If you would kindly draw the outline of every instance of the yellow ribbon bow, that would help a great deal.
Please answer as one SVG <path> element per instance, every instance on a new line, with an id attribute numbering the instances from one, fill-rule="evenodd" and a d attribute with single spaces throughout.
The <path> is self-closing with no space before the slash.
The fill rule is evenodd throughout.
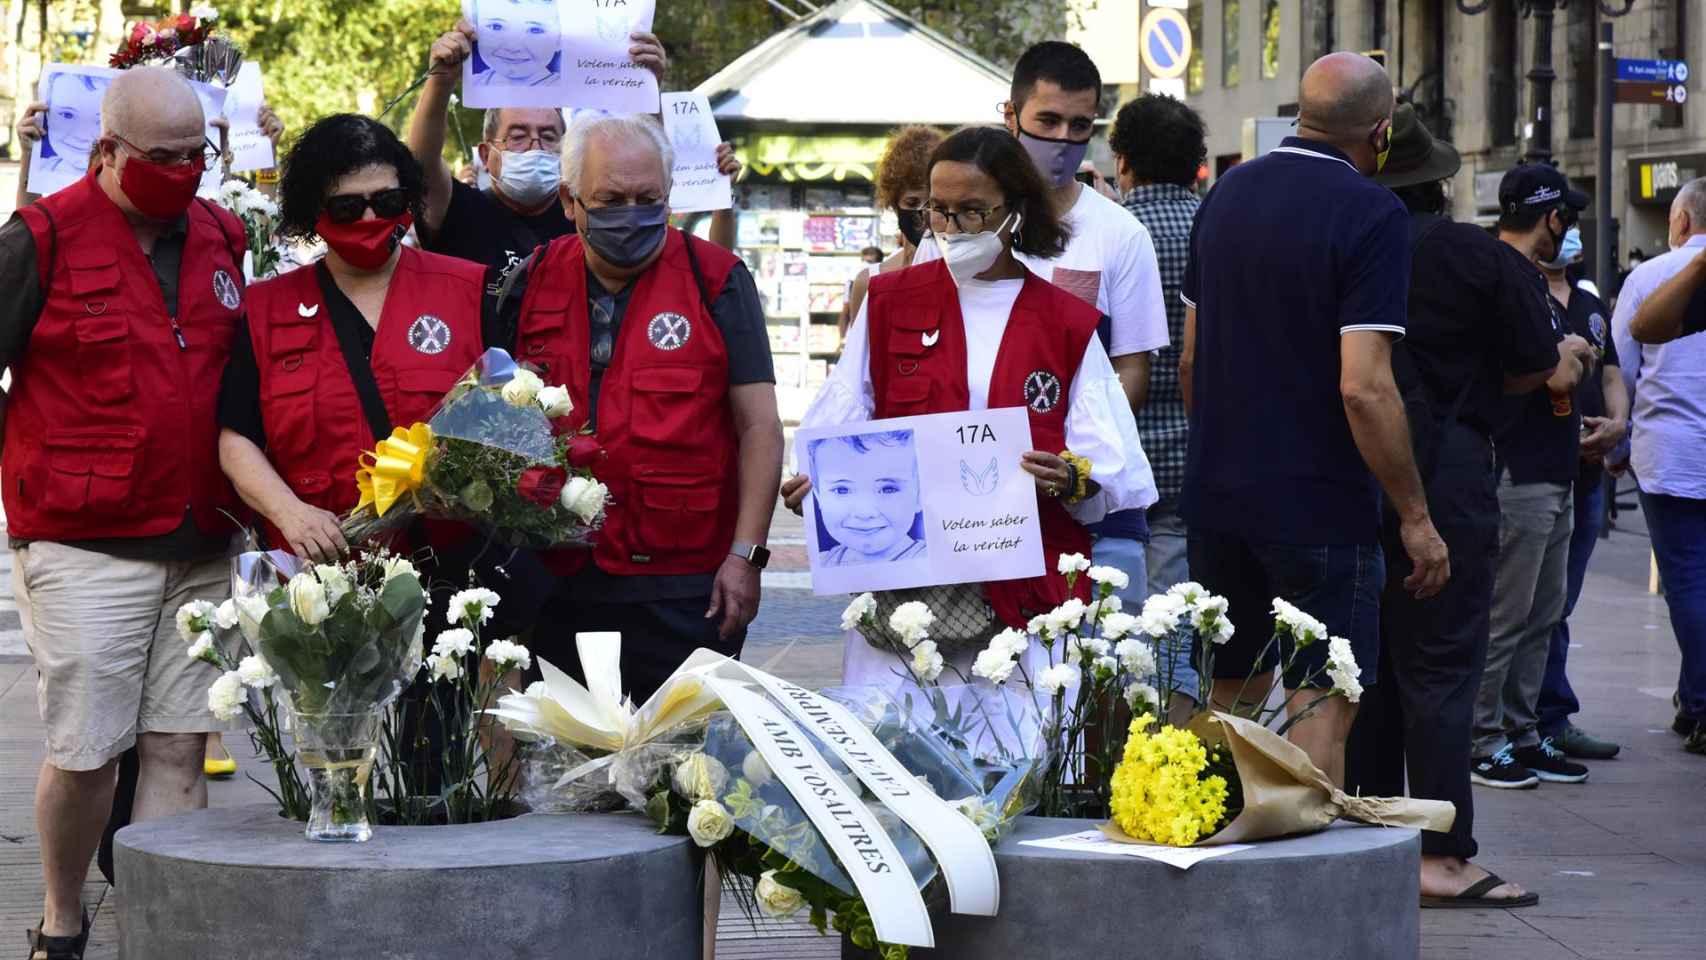
<path id="1" fill-rule="evenodd" d="M 361 497 L 356 509 L 373 504 L 377 515 L 383 516 L 398 499 L 419 489 L 423 483 L 426 460 L 432 446 L 432 431 L 427 424 L 417 422 L 408 428 L 395 428 L 390 436 L 376 445 L 373 451 L 361 454 L 362 465 L 355 477 Z"/>

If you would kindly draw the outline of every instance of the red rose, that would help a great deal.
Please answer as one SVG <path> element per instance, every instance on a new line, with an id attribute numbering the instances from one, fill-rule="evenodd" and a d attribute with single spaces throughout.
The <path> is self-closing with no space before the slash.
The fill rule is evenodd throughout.
<path id="1" fill-rule="evenodd" d="M 567 459 L 570 466 L 577 469 L 590 469 L 603 458 L 604 452 L 595 437 L 587 434 L 577 434 L 568 442 Z"/>
<path id="2" fill-rule="evenodd" d="M 524 471 L 517 483 L 517 492 L 521 497 L 544 508 L 549 508 L 556 503 L 567 478 L 566 470 L 556 467 L 533 466 Z"/>

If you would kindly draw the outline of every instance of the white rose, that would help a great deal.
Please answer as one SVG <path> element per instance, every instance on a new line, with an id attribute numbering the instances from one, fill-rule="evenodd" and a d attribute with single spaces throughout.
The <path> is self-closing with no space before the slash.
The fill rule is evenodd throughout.
<path id="1" fill-rule="evenodd" d="M 229 630 L 238 626 L 239 616 L 236 604 L 233 600 L 227 599 L 217 606 L 211 613 L 211 622 L 221 630 Z"/>
<path id="2" fill-rule="evenodd" d="M 1057 570 L 1062 576 L 1083 572 L 1089 570 L 1091 565 L 1089 560 L 1079 553 L 1060 554 L 1057 563 Z"/>
<path id="3" fill-rule="evenodd" d="M 237 672 L 242 685 L 256 689 L 265 689 L 277 683 L 280 678 L 259 653 L 245 657 L 239 664 Z"/>
<path id="4" fill-rule="evenodd" d="M 842 630 L 854 630 L 867 616 L 874 616 L 877 608 L 876 602 L 872 593 L 867 592 L 855 597 L 844 610 L 841 619 Z"/>
<path id="5" fill-rule="evenodd" d="M 985 678 L 998 685 L 1007 682 L 1018 662 L 1004 648 L 998 648 L 993 641 L 990 647 L 980 652 L 975 659 L 972 670 L 974 676 Z"/>
<path id="6" fill-rule="evenodd" d="M 934 621 L 934 614 L 923 601 L 909 601 L 899 605 L 889 618 L 889 626 L 901 639 L 910 648 L 927 638 Z"/>
<path id="7" fill-rule="evenodd" d="M 258 643 L 261 623 L 270 609 L 265 598 L 259 595 L 251 595 L 235 599 L 240 626 L 245 637 L 251 644 Z"/>
<path id="8" fill-rule="evenodd" d="M 1041 671 L 1035 680 L 1035 686 L 1043 692 L 1052 696 L 1063 693 L 1066 689 L 1077 682 L 1079 678 L 1079 670 L 1070 664 L 1063 663 L 1050 666 Z"/>
<path id="9" fill-rule="evenodd" d="M 485 657 L 501 670 L 517 669 L 526 670 L 531 666 L 531 655 L 527 647 L 509 640 L 500 639 L 489 644 L 485 652 Z"/>
<path id="10" fill-rule="evenodd" d="M 1157 669 L 1157 662 L 1151 645 L 1135 637 L 1129 637 L 1120 641 L 1115 649 L 1115 653 L 1126 671 L 1140 678 L 1154 676 Z"/>
<path id="11" fill-rule="evenodd" d="M 213 641 L 212 634 L 206 630 L 196 635 L 194 641 L 187 650 L 187 654 L 190 659 L 204 661 L 217 666 L 217 661 L 213 648 Z"/>
<path id="12" fill-rule="evenodd" d="M 182 605 L 176 613 L 176 626 L 182 640 L 186 643 L 193 643 L 199 634 L 207 629 L 207 619 L 215 608 L 209 601 L 195 600 Z"/>
<path id="13" fill-rule="evenodd" d="M 474 650 L 475 638 L 471 631 L 461 628 L 454 628 L 441 632 L 435 639 L 433 650 L 434 655 L 464 657 Z"/>
<path id="14" fill-rule="evenodd" d="M 672 784 L 676 792 L 691 801 L 714 800 L 721 795 L 728 782 L 728 771 L 720 761 L 702 752 L 694 752 L 678 763 L 672 776 Z"/>
<path id="15" fill-rule="evenodd" d="M 580 490 L 571 509 L 583 522 L 589 525 L 593 524 L 604 511 L 609 495 L 608 486 L 596 480 L 591 480 L 586 487 Z"/>
<path id="16" fill-rule="evenodd" d="M 535 399 L 548 417 L 554 418 L 568 415 L 575 409 L 566 386 L 546 386 L 539 391 Z"/>
<path id="17" fill-rule="evenodd" d="M 319 580 L 310 573 L 302 572 L 291 578 L 287 587 L 287 594 L 292 612 L 305 624 L 311 627 L 316 626 L 326 619 L 330 612 L 325 589 Z"/>
<path id="18" fill-rule="evenodd" d="M 314 570 L 324 588 L 327 606 L 335 608 L 339 601 L 351 591 L 351 583 L 346 573 L 341 567 L 334 565 L 317 565 Z"/>
<path id="19" fill-rule="evenodd" d="M 472 588 L 460 591 L 452 595 L 447 605 L 447 621 L 451 623 L 471 623 L 484 624 L 490 620 L 493 614 L 493 608 L 499 604 L 501 599 L 498 594 L 488 589 L 480 588 Z"/>
<path id="20" fill-rule="evenodd" d="M 716 800 L 700 800 L 690 809 L 687 820 L 687 829 L 694 842 L 701 848 L 708 848 L 725 839 L 733 833 L 734 821 L 728 810 Z"/>
<path id="21" fill-rule="evenodd" d="M 1120 612 L 1107 615 L 1101 622 L 1102 635 L 1113 640 L 1117 640 L 1137 629 L 1139 621 L 1137 617 L 1127 613 Z"/>
<path id="22" fill-rule="evenodd" d="M 518 368 L 509 382 L 501 388 L 501 395 L 504 401 L 515 407 L 526 407 L 534 403 L 538 394 L 544 387 L 542 380 L 531 371 L 524 368 Z"/>
<path id="23" fill-rule="evenodd" d="M 754 892 L 758 907 L 767 916 L 773 919 L 786 919 L 799 911 L 805 904 L 804 895 L 798 890 L 781 883 L 775 879 L 777 870 L 767 870 L 762 873 L 755 887 Z"/>
<path id="24" fill-rule="evenodd" d="M 216 719 L 223 721 L 233 720 L 241 714 L 247 699 L 239 674 L 235 671 L 226 671 L 210 685 L 207 694 L 208 707 Z"/>
<path id="25" fill-rule="evenodd" d="M 401 576 L 410 576 L 418 579 L 418 572 L 413 564 L 409 559 L 399 556 L 387 557 L 384 563 L 384 583 Z"/>
<path id="26" fill-rule="evenodd" d="M 918 642 L 912 649 L 911 668 L 916 677 L 925 682 L 935 681 L 940 675 L 945 667 L 944 659 L 939 652 L 935 642 L 926 639 Z"/>
<path id="27" fill-rule="evenodd" d="M 1129 577 L 1125 572 L 1110 566 L 1097 565 L 1089 567 L 1087 574 L 1091 580 L 1105 588 L 1110 593 L 1126 589 L 1129 585 Z"/>
<path id="28" fill-rule="evenodd" d="M 762 787 L 770 783 L 774 778 L 772 770 L 761 754 L 755 750 L 748 753 L 742 763 L 742 776 L 756 788 Z"/>

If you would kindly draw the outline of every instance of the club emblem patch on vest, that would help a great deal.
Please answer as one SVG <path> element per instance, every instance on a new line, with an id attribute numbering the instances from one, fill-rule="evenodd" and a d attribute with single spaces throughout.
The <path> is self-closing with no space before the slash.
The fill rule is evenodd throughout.
<path id="1" fill-rule="evenodd" d="M 420 353 L 431 355 L 442 353 L 450 344 L 452 338 L 451 331 L 447 323 L 434 315 L 426 314 L 418 317 L 411 325 L 408 332 L 408 340 L 411 346 Z"/>
<path id="2" fill-rule="evenodd" d="M 1026 404 L 1033 411 L 1039 413 L 1048 413 L 1058 405 L 1061 399 L 1061 383 L 1053 373 L 1045 370 L 1039 370 L 1031 373 L 1026 379 L 1023 387 Z"/>
<path id="3" fill-rule="evenodd" d="M 683 315 L 671 312 L 659 313 L 652 318 L 647 327 L 647 335 L 652 345 L 661 350 L 670 351 L 677 350 L 687 343 L 691 335 L 691 322 Z"/>
<path id="4" fill-rule="evenodd" d="M 222 269 L 214 271 L 212 282 L 213 293 L 220 304 L 228 310 L 235 310 L 241 305 L 241 291 L 239 286 L 230 274 Z"/>
<path id="5" fill-rule="evenodd" d="M 1603 346 L 1606 340 L 1606 324 L 1603 316 L 1596 312 L 1590 315 L 1588 325 L 1591 336 L 1596 346 Z"/>

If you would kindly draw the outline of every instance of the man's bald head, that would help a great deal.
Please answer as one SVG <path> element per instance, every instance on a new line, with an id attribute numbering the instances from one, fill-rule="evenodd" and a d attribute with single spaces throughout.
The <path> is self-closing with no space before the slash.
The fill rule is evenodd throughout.
<path id="1" fill-rule="evenodd" d="M 1367 56 L 1350 52 L 1336 52 L 1318 59 L 1305 72 L 1300 84 L 1299 105 L 1299 124 L 1336 137 L 1354 137 L 1366 133 L 1374 124 L 1391 117 L 1394 107 L 1394 97 L 1390 77 L 1381 65 Z"/>
<path id="2" fill-rule="evenodd" d="M 122 71 L 109 85 L 102 103 L 103 133 L 123 137 L 147 149 L 169 141 L 204 136 L 206 121 L 200 100 L 187 79 L 171 69 L 155 66 L 143 66 Z"/>

